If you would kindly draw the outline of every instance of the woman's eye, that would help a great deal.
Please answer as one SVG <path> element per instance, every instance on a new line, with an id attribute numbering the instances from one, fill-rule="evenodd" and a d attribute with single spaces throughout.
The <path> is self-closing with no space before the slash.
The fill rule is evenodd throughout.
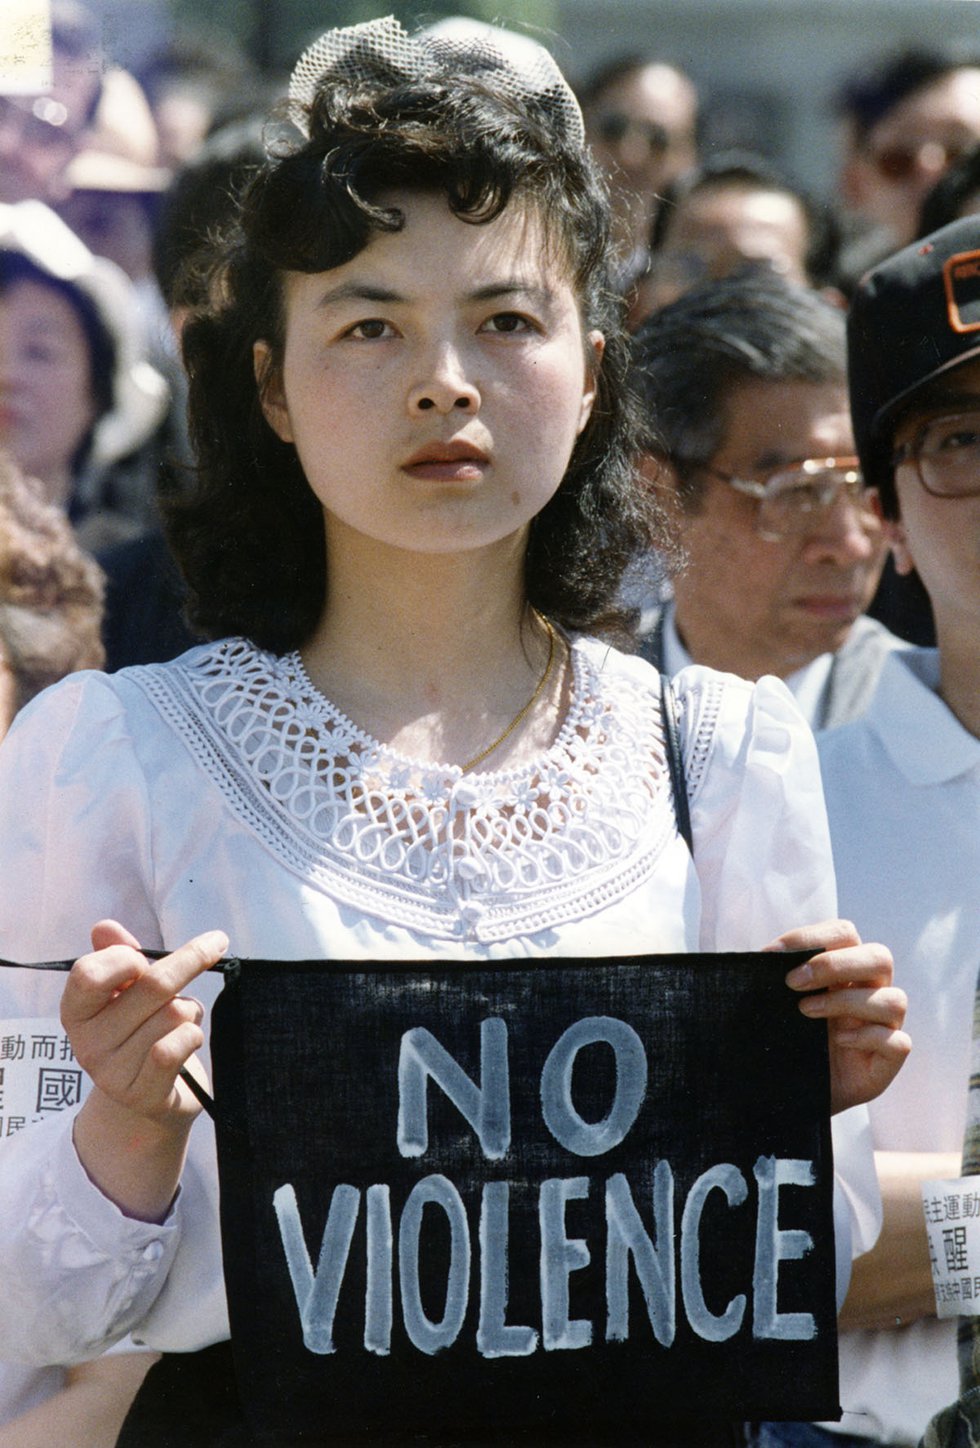
<path id="1" fill-rule="evenodd" d="M 391 334 L 391 329 L 388 323 L 381 319 L 365 319 L 348 329 L 344 335 L 367 340 L 375 340 Z"/>
<path id="2" fill-rule="evenodd" d="M 483 329 L 492 333 L 515 334 L 534 330 L 534 324 L 526 317 L 514 312 L 502 312 L 492 316 L 483 325 Z"/>

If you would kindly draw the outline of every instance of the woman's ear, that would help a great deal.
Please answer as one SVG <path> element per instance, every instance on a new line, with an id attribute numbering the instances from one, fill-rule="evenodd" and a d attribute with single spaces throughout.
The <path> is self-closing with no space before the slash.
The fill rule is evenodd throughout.
<path id="1" fill-rule="evenodd" d="M 605 337 L 600 331 L 593 330 L 588 333 L 586 340 L 586 378 L 582 396 L 578 425 L 576 431 L 580 436 L 589 421 L 595 402 L 597 389 L 597 379 L 605 347 Z"/>
<path id="2" fill-rule="evenodd" d="M 283 442 L 294 443 L 289 414 L 282 383 L 281 368 L 274 363 L 272 349 L 266 341 L 260 340 L 253 344 L 253 368 L 263 414 L 272 429 Z"/>

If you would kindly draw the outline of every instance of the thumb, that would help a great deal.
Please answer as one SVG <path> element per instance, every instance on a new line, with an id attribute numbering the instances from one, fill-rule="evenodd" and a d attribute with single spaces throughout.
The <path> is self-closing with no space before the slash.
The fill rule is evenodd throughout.
<path id="1" fill-rule="evenodd" d="M 99 950 L 116 945 L 125 945 L 140 950 L 140 943 L 128 930 L 116 921 L 109 919 L 105 919 L 95 924 L 91 931 L 91 941 L 94 950 Z"/>

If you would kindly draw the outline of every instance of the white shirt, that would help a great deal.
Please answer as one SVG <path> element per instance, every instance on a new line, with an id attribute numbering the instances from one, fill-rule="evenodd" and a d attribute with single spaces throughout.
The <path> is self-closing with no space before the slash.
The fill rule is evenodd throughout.
<path id="1" fill-rule="evenodd" d="M 295 655 L 281 660 L 234 640 L 195 649 L 174 664 L 70 677 L 22 712 L 0 750 L 0 956 L 17 961 L 70 958 L 85 950 L 90 923 L 105 915 L 118 918 L 149 948 L 172 947 L 205 928 L 225 928 L 234 954 L 266 958 L 493 958 L 759 948 L 785 929 L 835 914 L 834 880 L 813 740 L 782 684 L 769 678 L 754 685 L 696 667 L 677 678 L 698 869 L 676 831 L 660 736 L 658 675 L 648 664 L 589 639 L 572 645 L 574 680 L 569 713 L 551 749 L 518 770 L 462 776 L 458 768 L 414 764 L 367 737 L 316 692 Z M 210 1121 L 196 1123 L 179 1201 L 163 1226 L 127 1219 L 90 1184 L 73 1150 L 65 1118 L 0 1141 L 0 1357 L 41 1364 L 87 1358 L 125 1331 L 164 1351 L 196 1348 L 227 1335 L 216 1205 L 217 1181 Z M 863 1110 L 837 1118 L 839 1264 L 871 1245 L 878 1229 L 878 1203 Z M 0 1016 L 54 1014 L 62 981 L 49 973 L 0 970 Z M 194 988 L 206 1004 L 214 999 L 217 978 L 205 975 Z"/>
<path id="2" fill-rule="evenodd" d="M 959 1153 L 965 1125 L 972 1015 L 980 958 L 980 740 L 967 731 L 938 697 L 938 654 L 925 649 L 896 652 L 887 658 L 870 709 L 864 718 L 821 735 L 819 743 L 842 913 L 853 920 L 865 938 L 884 940 L 896 959 L 896 981 L 909 995 L 907 1026 L 913 1040 L 912 1054 L 893 1084 L 869 1108 L 876 1149 Z M 890 1332 L 848 1332 L 841 1337 L 841 1401 L 846 1410 L 840 1431 L 880 1438 L 889 1443 L 917 1444 L 929 1418 L 958 1396 L 955 1320 L 923 1320 Z"/>

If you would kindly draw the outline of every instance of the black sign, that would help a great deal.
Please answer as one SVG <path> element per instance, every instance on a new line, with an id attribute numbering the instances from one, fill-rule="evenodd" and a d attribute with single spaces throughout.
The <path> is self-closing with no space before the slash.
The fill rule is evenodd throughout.
<path id="1" fill-rule="evenodd" d="M 674 1417 L 833 1419 L 838 1410 L 828 1073 L 825 1027 L 802 1017 L 783 977 L 800 956 L 745 954 L 465 964 L 239 963 L 215 1006 L 212 1030 L 225 1271 L 240 1385 L 258 1440 L 480 1442 L 492 1422 L 508 1441 L 641 1436 Z"/>

